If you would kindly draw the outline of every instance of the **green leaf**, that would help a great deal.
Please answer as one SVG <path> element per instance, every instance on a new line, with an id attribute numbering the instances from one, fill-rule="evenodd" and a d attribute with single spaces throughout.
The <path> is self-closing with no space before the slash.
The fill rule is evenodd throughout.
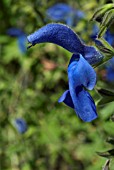
<path id="1" fill-rule="evenodd" d="M 112 97 L 110 96 L 114 97 L 114 92 L 110 91 L 106 89 L 100 88 L 96 88 L 97 92 L 102 96 L 104 97 L 108 96 Z"/>
<path id="2" fill-rule="evenodd" d="M 114 123 L 114 114 L 113 115 L 112 114 L 110 118 Z"/>
<path id="3" fill-rule="evenodd" d="M 112 46 L 103 38 L 98 38 L 97 40 L 96 38 L 95 44 L 96 46 L 100 51 L 103 55 L 104 57 L 101 62 L 94 66 L 96 67 L 101 65 L 106 62 L 114 56 L 114 50 Z"/>
<path id="4" fill-rule="evenodd" d="M 114 138 L 110 137 L 108 137 L 106 141 L 108 143 L 114 145 Z"/>
<path id="5" fill-rule="evenodd" d="M 102 157 L 110 158 L 114 157 L 114 149 L 110 149 L 112 150 L 109 150 L 105 152 L 97 152 L 98 155 Z"/>
<path id="6" fill-rule="evenodd" d="M 108 54 L 113 55 L 114 55 L 114 50 L 112 46 L 103 38 L 97 38 L 99 39 L 95 39 L 98 40 L 100 45 L 99 45 L 95 44 L 99 47 L 100 46 L 101 50 L 103 48 L 107 49 L 107 51 L 111 52 Z"/>
<path id="7" fill-rule="evenodd" d="M 96 10 L 94 14 L 91 19 L 91 20 L 95 20 L 99 22 L 100 21 L 102 21 L 103 17 L 106 13 L 107 12 L 112 9 L 114 9 L 114 4 L 112 3 L 108 4 L 106 4 Z"/>
<path id="8" fill-rule="evenodd" d="M 103 25 L 107 27 L 110 26 L 111 22 L 112 23 L 114 19 L 114 9 L 113 9 L 109 11 L 104 15 L 101 25 Z"/>
<path id="9" fill-rule="evenodd" d="M 109 26 L 110 28 L 110 26 L 114 21 L 114 9 L 113 9 L 109 11 L 104 15 L 104 16 L 101 23 L 100 30 L 99 34 L 98 35 L 99 38 L 103 36 L 103 35 L 106 31 Z"/>
<path id="10" fill-rule="evenodd" d="M 114 101 L 114 92 L 110 91 L 106 89 L 100 88 L 96 88 L 96 89 L 98 93 L 101 97 L 101 99 L 99 100 L 97 104 L 98 106 L 106 104 L 110 102 Z"/>
<path id="11" fill-rule="evenodd" d="M 106 104 L 114 101 L 114 96 L 113 98 L 111 97 L 107 97 L 105 98 L 106 97 L 102 98 L 97 102 L 97 106 L 105 105 Z"/>

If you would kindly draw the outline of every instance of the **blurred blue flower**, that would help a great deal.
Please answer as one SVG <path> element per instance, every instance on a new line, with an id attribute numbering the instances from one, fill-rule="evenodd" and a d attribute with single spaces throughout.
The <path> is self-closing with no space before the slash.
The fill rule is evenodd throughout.
<path id="1" fill-rule="evenodd" d="M 110 30 L 107 30 L 104 37 L 109 44 L 114 47 L 114 33 L 111 33 Z"/>
<path id="2" fill-rule="evenodd" d="M 16 129 L 17 127 L 18 132 L 22 134 L 26 132 L 27 130 L 27 125 L 24 119 L 20 118 L 15 119 L 15 122 L 14 122 Z"/>
<path id="3" fill-rule="evenodd" d="M 91 39 L 95 41 L 97 37 L 97 35 L 99 31 L 99 29 L 97 25 L 95 24 L 94 23 L 92 30 L 92 34 L 90 36 Z"/>
<path id="4" fill-rule="evenodd" d="M 10 28 L 7 30 L 7 34 L 14 37 L 18 37 L 22 35 L 26 35 L 25 34 L 21 29 L 15 28 Z"/>
<path id="5" fill-rule="evenodd" d="M 106 65 L 106 77 L 105 77 L 107 81 L 112 82 L 114 82 L 114 57 L 108 61 Z M 114 34 L 112 33 L 108 30 L 107 29 L 105 36 L 105 38 L 110 45 L 114 47 Z"/>
<path id="6" fill-rule="evenodd" d="M 43 27 L 37 31 L 27 37 L 29 43 L 31 43 L 31 44 L 28 48 L 35 45 L 35 44 L 40 43 L 48 42 L 56 44 L 64 48 L 73 53 L 73 55 L 70 61 L 68 68 L 69 89 L 69 90 L 65 91 L 61 98 L 60 97 L 59 102 L 63 102 L 75 110 L 77 114 L 83 121 L 88 122 L 89 122 L 93 120 L 98 117 L 97 116 L 95 104 L 92 98 L 89 93 L 84 89 L 86 88 L 92 90 L 94 87 L 96 83 L 96 74 L 94 70 L 90 64 L 95 64 L 99 62 L 103 59 L 103 56 L 92 46 L 88 46 L 84 44 L 78 36 L 78 35 L 73 32 L 70 28 L 65 25 L 61 24 L 56 24 L 52 23 L 54 24 L 49 24 Z"/>
<path id="7" fill-rule="evenodd" d="M 105 77 L 107 81 L 112 82 L 114 82 L 114 57 L 112 58 L 108 61 L 108 62 L 106 66 L 106 73 Z"/>
<path id="8" fill-rule="evenodd" d="M 7 30 L 7 34 L 13 37 L 17 37 L 18 45 L 20 52 L 24 54 L 24 52 L 25 54 L 27 50 L 26 47 L 26 43 L 27 39 L 26 41 L 26 35 L 21 29 L 15 28 L 10 28 Z"/>
<path id="9" fill-rule="evenodd" d="M 70 6 L 64 3 L 60 3 L 53 5 L 53 6 L 48 9 L 47 9 L 46 13 L 49 18 L 54 21 L 60 22 L 64 22 L 66 24 L 70 26 L 75 26 L 80 19 L 84 18 L 84 14 L 85 15 L 82 11 L 78 10 L 76 10 Z"/>
<path id="10" fill-rule="evenodd" d="M 114 46 L 114 34 L 109 31 L 111 30 L 107 29 L 106 33 L 104 35 L 104 39 L 112 46 Z M 95 24 L 93 27 L 92 33 L 90 37 L 95 41 L 96 41 L 97 35 L 99 31 L 99 29 L 97 25 Z"/>
<path id="11" fill-rule="evenodd" d="M 89 63 L 85 60 L 81 54 L 74 54 L 71 59 L 68 68 L 68 72 L 69 86 L 69 90 L 65 91 L 58 101 L 61 102 L 63 102 L 70 107 L 74 109 L 76 113 L 83 121 L 88 122 L 89 122 L 97 118 L 96 106 L 91 96 L 90 95 L 84 88 L 91 90 L 93 89 L 96 83 L 96 74 L 94 70 Z"/>
<path id="12" fill-rule="evenodd" d="M 114 82 L 114 57 L 108 61 L 105 68 L 106 69 L 106 73 L 105 78 L 108 82 Z M 114 33 L 111 33 L 109 29 L 108 29 L 105 34 L 104 37 L 104 38 L 110 45 L 114 47 Z M 102 46 L 101 42 L 95 38 L 97 38 L 97 36 L 99 29 L 96 24 L 95 26 L 94 24 L 93 31 L 93 35 L 92 33 L 91 37 L 95 42 L 96 44 L 100 46 L 101 45 Z"/>

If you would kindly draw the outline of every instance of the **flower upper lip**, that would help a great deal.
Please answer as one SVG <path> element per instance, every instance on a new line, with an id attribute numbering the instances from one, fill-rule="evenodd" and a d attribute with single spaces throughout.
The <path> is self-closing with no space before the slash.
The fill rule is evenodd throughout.
<path id="1" fill-rule="evenodd" d="M 64 48 L 72 53 L 76 54 L 78 53 L 83 55 L 83 56 L 89 63 L 94 65 L 95 64 L 99 62 L 103 59 L 103 57 L 100 53 L 100 52 L 96 50 L 97 49 L 92 46 L 89 46 L 85 45 L 76 33 L 71 29 L 67 26 L 63 24 L 51 23 L 53 24 L 48 24 L 45 26 L 41 28 L 37 31 L 27 37 L 29 43 L 33 44 L 30 46 L 29 47 L 38 43 L 41 43 L 48 42 L 56 44 Z"/>

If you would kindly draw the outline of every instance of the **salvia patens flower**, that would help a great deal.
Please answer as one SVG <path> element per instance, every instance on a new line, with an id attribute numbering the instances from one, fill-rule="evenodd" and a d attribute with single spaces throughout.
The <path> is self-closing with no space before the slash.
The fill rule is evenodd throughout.
<path id="1" fill-rule="evenodd" d="M 88 122 L 89 122 L 93 120 L 98 117 L 97 116 L 96 107 L 94 102 L 92 98 L 88 92 L 84 89 L 84 87 L 88 89 L 88 90 L 92 90 L 94 87 L 96 83 L 96 74 L 94 70 L 89 63 L 85 60 L 81 54 L 73 54 L 73 55 L 70 61 L 68 68 L 69 89 L 70 90 L 65 91 L 61 97 L 60 96 L 59 102 L 63 102 L 70 107 L 74 109 L 76 113 L 83 121 Z"/>
<path id="2" fill-rule="evenodd" d="M 84 44 L 76 33 L 71 29 L 67 26 L 62 24 L 52 23 L 53 24 L 48 24 L 45 26 L 41 28 L 37 31 L 27 37 L 29 43 L 33 44 L 27 48 L 36 45 L 34 44 L 48 42 L 56 44 L 64 48 L 72 53 L 77 54 L 77 53 L 82 54 L 82 55 L 89 63 L 93 65 L 99 62 L 103 59 L 103 56 L 97 51 L 95 47 L 91 46 L 88 46 Z"/>
<path id="3" fill-rule="evenodd" d="M 15 126 L 19 133 L 23 134 L 24 133 L 27 131 L 27 125 L 25 120 L 21 118 L 19 118 L 15 119 L 15 123 L 14 121 Z"/>
<path id="4" fill-rule="evenodd" d="M 7 30 L 7 34 L 13 37 L 17 37 L 18 45 L 19 49 L 21 53 L 26 53 L 27 49 L 26 51 L 26 35 L 21 29 L 15 28 L 10 28 Z"/>
<path id="5" fill-rule="evenodd" d="M 58 3 L 54 5 L 48 9 L 47 9 L 46 13 L 48 18 L 49 17 L 51 20 L 59 22 L 63 22 L 68 25 L 71 26 L 75 26 L 80 19 L 83 18 L 84 18 L 84 13 L 82 11 L 78 10 L 76 10 L 67 4 L 63 3 Z"/>
<path id="6" fill-rule="evenodd" d="M 75 110 L 76 114 L 85 122 L 89 122 L 97 118 L 96 107 L 94 102 L 92 98 L 86 89 L 91 90 L 93 89 L 96 83 L 96 74 L 94 70 L 90 64 L 95 64 L 101 61 L 103 57 L 93 46 L 88 46 L 83 43 L 76 33 L 73 32 L 70 28 L 65 25 L 61 24 L 56 24 L 52 23 L 54 24 L 49 24 L 41 28 L 37 31 L 27 37 L 29 43 L 31 43 L 31 44 L 28 48 L 35 45 L 35 44 L 40 43 L 48 42 L 56 44 L 66 49 L 72 53 L 73 53 L 73 55 L 70 61 L 68 68 L 69 89 L 69 90 L 65 91 L 64 93 L 59 100 L 59 102 L 63 102 Z"/>

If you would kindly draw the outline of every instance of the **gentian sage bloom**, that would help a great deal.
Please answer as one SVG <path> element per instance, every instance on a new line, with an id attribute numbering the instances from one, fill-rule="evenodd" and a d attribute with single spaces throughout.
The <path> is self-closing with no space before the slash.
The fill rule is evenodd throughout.
<path id="1" fill-rule="evenodd" d="M 16 129 L 17 127 L 18 132 L 22 134 L 26 132 L 27 130 L 27 125 L 24 119 L 20 118 L 15 119 L 15 122 L 14 122 Z"/>
<path id="2" fill-rule="evenodd" d="M 26 49 L 26 35 L 21 29 L 15 28 L 10 28 L 7 30 L 7 34 L 13 37 L 17 37 L 18 42 L 18 46 L 20 50 L 20 52 L 24 54 L 24 52 L 25 54 L 27 50 Z"/>
<path id="3" fill-rule="evenodd" d="M 92 90 L 94 87 L 96 83 L 96 74 L 94 70 L 89 63 L 85 60 L 81 54 L 73 54 L 73 55 L 70 61 L 68 68 L 69 89 L 70 90 L 65 91 L 61 97 L 60 96 L 59 102 L 63 102 L 70 107 L 74 109 L 76 113 L 83 121 L 88 122 L 89 122 L 97 118 L 96 107 L 94 102 L 92 98 L 88 92 L 84 89 L 84 87 L 88 89 L 88 90 Z"/>
<path id="4" fill-rule="evenodd" d="M 74 31 L 65 25 L 61 24 L 56 24 L 52 23 L 54 24 L 49 24 L 41 28 L 37 31 L 27 37 L 29 43 L 31 43 L 31 44 L 28 48 L 35 45 L 35 44 L 40 43 L 48 42 L 56 44 L 66 49 L 72 53 L 73 53 L 73 55 L 70 61 L 68 68 L 69 89 L 69 90 L 65 91 L 61 98 L 60 97 L 59 102 L 63 102 L 75 110 L 76 114 L 85 122 L 89 122 L 95 119 L 97 116 L 95 103 L 90 95 L 86 90 L 86 89 L 91 90 L 93 89 L 96 83 L 96 74 L 94 70 L 90 64 L 94 65 L 101 61 L 104 57 L 92 46 L 88 46 L 83 43 L 76 33 L 72 32 Z"/>
<path id="5" fill-rule="evenodd" d="M 84 13 L 82 11 L 78 10 L 76 10 L 67 4 L 63 3 L 58 3 L 54 5 L 48 9 L 47 9 L 46 13 L 48 18 L 49 18 L 54 21 L 60 22 L 64 22 L 66 24 L 70 26 L 75 26 L 80 19 L 84 18 Z"/>

